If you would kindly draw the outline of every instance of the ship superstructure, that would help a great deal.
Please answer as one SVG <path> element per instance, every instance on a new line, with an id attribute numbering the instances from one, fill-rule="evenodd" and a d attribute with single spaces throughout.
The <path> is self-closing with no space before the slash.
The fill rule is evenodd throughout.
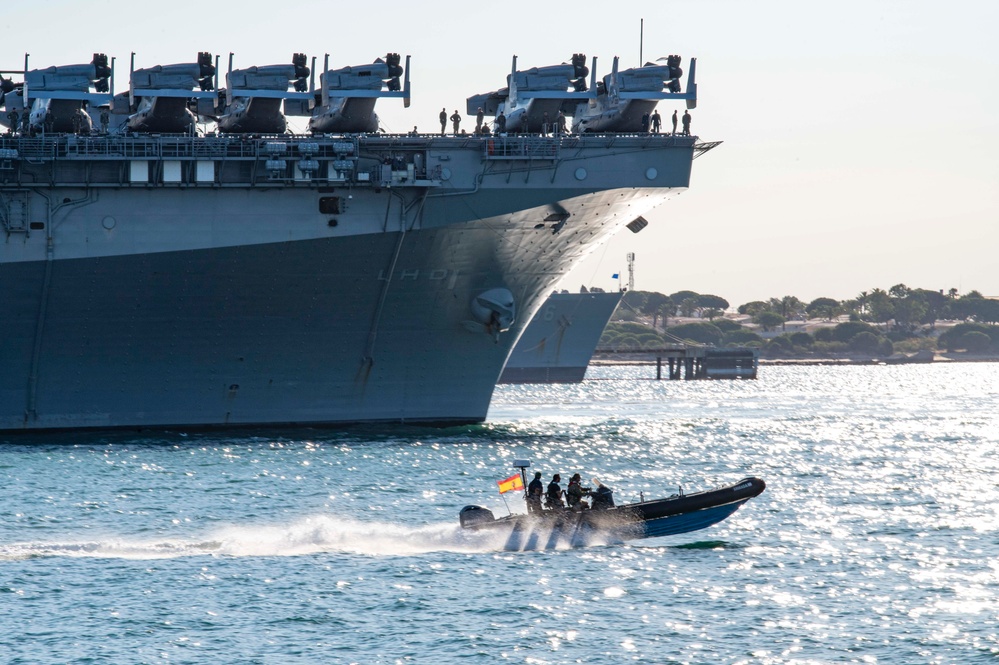
<path id="1" fill-rule="evenodd" d="M 575 136 L 455 137 L 373 135 L 154 135 L 138 132 L 86 135 L 53 133 L 0 136 L 0 314 L 6 338 L 0 349 L 0 430 L 344 423 L 374 421 L 475 422 L 485 419 L 493 388 L 521 331 L 562 276 L 606 237 L 689 186 L 692 158 L 715 146 L 690 137 Z"/>

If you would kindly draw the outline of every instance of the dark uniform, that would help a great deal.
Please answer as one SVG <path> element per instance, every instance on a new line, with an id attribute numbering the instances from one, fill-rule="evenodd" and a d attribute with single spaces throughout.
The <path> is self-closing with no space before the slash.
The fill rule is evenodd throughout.
<path id="1" fill-rule="evenodd" d="M 442 110 L 439 116 L 441 127 L 441 136 L 444 136 L 446 128 L 448 117 L 446 110 L 442 108 Z"/>
<path id="2" fill-rule="evenodd" d="M 591 495 L 591 508 L 596 510 L 612 508 L 615 506 L 611 489 L 598 482 L 598 487 Z"/>
<path id="3" fill-rule="evenodd" d="M 566 498 L 569 508 L 585 508 L 586 504 L 582 502 L 582 498 L 590 493 L 591 488 L 581 486 L 581 481 L 580 474 L 576 473 L 571 479 L 566 490 Z"/>
<path id="4" fill-rule="evenodd" d="M 529 483 L 527 492 L 525 498 L 529 513 L 540 513 L 542 510 L 542 497 L 544 489 L 543 483 L 541 479 L 541 472 L 536 472 L 534 480 Z"/>
<path id="5" fill-rule="evenodd" d="M 562 498 L 563 491 L 560 486 L 560 474 L 554 474 L 552 480 L 547 487 L 545 502 L 546 507 L 550 509 L 561 509 L 565 507 Z"/>

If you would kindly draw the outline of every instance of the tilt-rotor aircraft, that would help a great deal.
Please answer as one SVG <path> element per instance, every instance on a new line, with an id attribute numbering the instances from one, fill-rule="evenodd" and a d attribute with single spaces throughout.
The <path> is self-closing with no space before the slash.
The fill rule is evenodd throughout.
<path id="1" fill-rule="evenodd" d="M 31 134 L 50 132 L 89 134 L 94 126 L 89 110 L 109 103 L 111 98 L 109 80 L 113 72 L 105 54 L 95 53 L 91 63 L 48 67 L 44 69 L 29 69 L 26 54 L 24 70 L 5 71 L 0 73 L 24 74 L 24 83 L 17 84 L 11 79 L 0 78 L 0 100 L 4 105 L 4 111 L 0 120 L 5 126 L 19 128 L 21 132 Z M 25 127 L 25 110 L 28 116 Z"/>
<path id="2" fill-rule="evenodd" d="M 546 117 L 549 131 L 560 110 L 566 115 L 571 115 L 579 100 L 592 99 L 595 95 L 592 84 L 588 87 L 586 77 L 592 71 L 586 67 L 586 55 L 577 53 L 572 56 L 571 62 L 517 71 L 517 56 L 513 56 L 512 70 L 507 79 L 507 87 L 488 93 L 480 94 L 467 98 L 467 114 L 475 117 L 480 107 L 485 115 L 498 117 L 502 114 L 505 118 L 505 129 L 512 132 L 540 133 L 545 129 Z M 592 70 L 596 70 L 596 61 L 594 57 Z"/>
<path id="3" fill-rule="evenodd" d="M 680 78 L 683 74 L 680 56 L 672 55 L 665 59 L 667 64 L 648 63 L 641 67 L 619 71 L 619 58 L 615 57 L 612 72 L 596 82 L 596 58 L 593 58 L 592 69 L 587 71 L 584 54 L 574 54 L 570 63 L 517 71 L 517 56 L 513 60 L 513 70 L 507 79 L 508 87 L 467 98 L 467 113 L 474 116 L 480 107 L 485 115 L 497 117 L 504 114 L 506 131 L 537 133 L 544 130 L 546 117 L 549 130 L 553 129 L 559 112 L 572 117 L 572 132 L 577 133 L 609 132 L 620 133 L 641 132 L 643 115 L 652 113 L 659 101 L 667 99 L 685 100 L 688 108 L 696 108 L 695 58 L 691 60 L 690 70 L 685 91 L 681 92 Z M 587 87 L 586 78 L 589 72 L 592 83 Z"/>
<path id="4" fill-rule="evenodd" d="M 643 115 L 652 114 L 659 101 L 668 99 L 685 100 L 688 109 L 696 108 L 696 86 L 695 79 L 696 59 L 691 59 L 686 91 L 681 93 L 680 79 L 684 73 L 680 66 L 682 58 L 678 55 L 671 55 L 666 58 L 660 58 L 658 62 L 665 60 L 666 64 L 647 63 L 641 67 L 618 71 L 619 57 L 614 58 L 612 72 L 596 85 L 596 97 L 578 105 L 573 114 L 574 118 L 572 127 L 574 133 L 597 132 L 641 132 Z"/>
<path id="5" fill-rule="evenodd" d="M 309 130 L 314 134 L 341 133 L 373 133 L 378 131 L 379 125 L 378 115 L 373 112 L 378 97 L 395 97 L 402 98 L 407 109 L 410 105 L 410 57 L 406 56 L 406 67 L 402 68 L 400 54 L 388 53 L 384 60 L 380 58 L 371 64 L 346 67 L 331 71 L 328 66 L 329 56 L 325 58 L 323 72 L 320 77 L 320 89 L 315 96 L 315 105 L 309 123 Z"/>
<path id="6" fill-rule="evenodd" d="M 232 65 L 233 54 L 230 54 L 229 71 L 226 76 L 226 89 L 219 94 L 220 106 L 217 120 L 219 132 L 227 133 L 281 134 L 287 130 L 286 115 L 307 115 L 309 104 L 313 96 L 309 80 L 312 70 L 307 65 L 307 55 L 300 53 L 295 53 L 290 64 L 264 66 L 233 70 Z"/>
<path id="7" fill-rule="evenodd" d="M 213 115 L 216 95 L 214 78 L 216 70 L 212 54 L 207 52 L 199 52 L 197 62 L 155 66 L 144 69 L 134 69 L 134 52 L 131 59 L 129 92 L 114 96 L 112 112 L 119 115 L 129 115 L 126 124 L 127 131 L 139 133 L 194 133 L 198 115 Z M 197 109 L 197 115 L 191 110 L 192 101 Z"/>

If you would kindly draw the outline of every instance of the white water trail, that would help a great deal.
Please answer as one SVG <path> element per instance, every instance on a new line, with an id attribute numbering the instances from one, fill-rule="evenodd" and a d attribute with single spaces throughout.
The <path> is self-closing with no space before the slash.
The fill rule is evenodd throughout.
<path id="1" fill-rule="evenodd" d="M 146 559 L 166 559 L 196 556 L 250 557 L 300 556 L 322 553 L 344 553 L 372 556 L 409 556 L 441 551 L 477 553 L 501 550 L 505 536 L 464 531 L 457 524 L 443 523 L 411 527 L 395 523 L 362 521 L 327 515 L 305 517 L 289 524 L 247 525 L 229 525 L 213 530 L 198 540 L 172 539 L 138 539 L 111 537 L 105 539 L 58 542 L 0 544 L 0 561 L 44 557 Z"/>

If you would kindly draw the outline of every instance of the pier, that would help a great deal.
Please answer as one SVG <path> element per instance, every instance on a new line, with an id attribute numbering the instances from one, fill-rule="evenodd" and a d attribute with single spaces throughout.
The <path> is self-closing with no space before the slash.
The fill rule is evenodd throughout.
<path id="1" fill-rule="evenodd" d="M 649 349 L 624 349 L 598 348 L 595 353 L 604 357 L 611 356 L 641 360 L 654 358 L 656 367 L 656 380 L 735 379 L 756 379 L 759 361 L 759 350 L 750 348 L 729 348 L 723 349 L 700 346 L 677 345 L 668 347 Z"/>

